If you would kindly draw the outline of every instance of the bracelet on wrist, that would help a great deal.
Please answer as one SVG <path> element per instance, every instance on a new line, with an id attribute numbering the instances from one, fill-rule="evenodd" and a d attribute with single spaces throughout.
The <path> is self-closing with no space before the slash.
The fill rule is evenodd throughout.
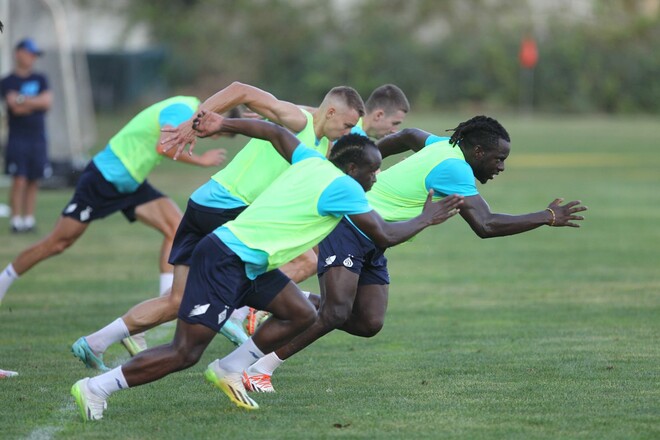
<path id="1" fill-rule="evenodd" d="M 556 216 L 554 210 L 548 207 L 545 210 L 550 212 L 552 216 L 552 218 L 549 224 L 549 226 L 554 226 L 556 221 Z"/>

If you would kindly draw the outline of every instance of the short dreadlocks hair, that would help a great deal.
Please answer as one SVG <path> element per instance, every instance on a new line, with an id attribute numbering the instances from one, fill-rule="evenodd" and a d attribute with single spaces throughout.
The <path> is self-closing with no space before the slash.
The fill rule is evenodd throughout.
<path id="1" fill-rule="evenodd" d="M 510 142 L 509 135 L 502 125 L 496 120 L 487 116 L 479 115 L 461 123 L 456 127 L 447 131 L 454 131 L 449 141 L 452 146 L 457 145 L 472 148 L 478 144 L 487 149 L 495 148 L 498 144 L 500 138 Z"/>

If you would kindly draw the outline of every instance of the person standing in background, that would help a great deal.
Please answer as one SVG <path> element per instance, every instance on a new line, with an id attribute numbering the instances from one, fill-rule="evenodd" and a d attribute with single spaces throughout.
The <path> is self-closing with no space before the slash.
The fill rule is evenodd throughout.
<path id="1" fill-rule="evenodd" d="M 52 96 L 46 75 L 32 71 L 34 64 L 43 53 L 32 39 L 27 38 L 19 41 L 15 48 L 15 66 L 13 72 L 0 81 L 0 93 L 7 105 L 9 134 L 5 154 L 5 172 L 12 177 L 9 202 L 11 210 L 10 230 L 14 233 L 34 231 L 36 223 L 34 218 L 39 180 L 52 174 L 48 160 L 45 116 L 52 103 Z"/>

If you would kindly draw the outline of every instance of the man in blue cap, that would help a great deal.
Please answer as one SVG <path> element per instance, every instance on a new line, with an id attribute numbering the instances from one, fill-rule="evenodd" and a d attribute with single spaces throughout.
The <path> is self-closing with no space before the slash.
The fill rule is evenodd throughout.
<path id="1" fill-rule="evenodd" d="M 43 53 L 32 39 L 27 38 L 18 42 L 15 48 L 15 66 L 13 72 L 0 81 L 0 94 L 7 104 L 9 135 L 5 155 L 5 172 L 12 177 L 10 195 L 11 219 L 10 223 L 11 231 L 15 233 L 32 231 L 35 227 L 35 211 L 38 186 L 38 181 L 51 173 L 47 155 L 46 123 L 45 116 L 51 105 L 52 96 L 46 75 L 32 71 L 36 59 Z"/>

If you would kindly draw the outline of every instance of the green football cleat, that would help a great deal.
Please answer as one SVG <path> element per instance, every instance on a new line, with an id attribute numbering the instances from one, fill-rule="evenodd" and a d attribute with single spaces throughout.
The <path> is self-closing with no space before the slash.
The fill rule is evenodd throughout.
<path id="1" fill-rule="evenodd" d="M 86 337 L 81 337 L 72 345 L 71 350 L 74 356 L 81 360 L 85 364 L 87 368 L 97 369 L 101 371 L 109 371 L 110 369 L 103 364 L 102 354 L 96 355 L 90 347 L 85 338 Z"/>
<path id="2" fill-rule="evenodd" d="M 123 339 L 121 342 L 126 349 L 132 357 L 136 355 L 142 351 L 146 350 L 147 346 L 145 337 L 145 333 L 139 333 Z"/>
<path id="3" fill-rule="evenodd" d="M 207 381 L 211 383 L 225 393 L 233 403 L 242 408 L 249 410 L 254 410 L 259 408 L 258 404 L 246 394 L 247 392 L 243 385 L 241 373 L 230 373 L 217 366 L 217 360 L 210 364 L 205 372 L 205 377 Z"/>
<path id="4" fill-rule="evenodd" d="M 224 336 L 237 346 L 241 345 L 243 343 L 249 339 L 249 337 L 244 330 L 242 325 L 237 323 L 231 319 L 228 319 L 220 330 L 219 333 Z"/>
<path id="5" fill-rule="evenodd" d="M 84 378 L 75 383 L 71 389 L 71 393 L 77 404 L 81 415 L 84 421 L 88 421 L 99 420 L 103 418 L 103 412 L 107 407 L 106 401 L 100 397 L 93 394 L 87 385 L 90 378 Z"/>

